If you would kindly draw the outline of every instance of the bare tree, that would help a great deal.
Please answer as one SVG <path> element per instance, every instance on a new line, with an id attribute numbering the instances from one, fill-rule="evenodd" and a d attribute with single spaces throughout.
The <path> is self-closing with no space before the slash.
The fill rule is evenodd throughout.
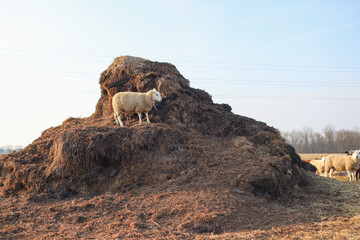
<path id="1" fill-rule="evenodd" d="M 314 132 L 312 128 L 308 127 L 304 127 L 300 130 L 294 130 L 290 132 L 283 132 L 282 135 L 286 142 L 294 147 L 298 153 L 332 153 L 343 152 L 347 150 L 354 150 L 360 148 L 360 129 L 356 128 L 353 130 L 336 130 L 334 126 L 328 125 L 323 129 L 321 133 L 317 132 Z"/>

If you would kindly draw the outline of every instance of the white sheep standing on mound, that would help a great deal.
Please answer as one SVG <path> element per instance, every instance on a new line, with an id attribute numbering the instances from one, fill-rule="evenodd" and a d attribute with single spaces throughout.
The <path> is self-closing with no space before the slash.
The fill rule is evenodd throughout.
<path id="1" fill-rule="evenodd" d="M 347 156 L 341 155 L 337 155 L 333 154 L 326 157 L 325 166 L 325 178 L 330 172 L 330 178 L 332 178 L 332 172 L 335 171 L 347 171 L 349 175 L 349 179 L 350 181 L 354 181 L 354 175 L 356 171 L 359 167 L 359 161 L 360 151 L 356 149 L 352 154 Z"/>
<path id="2" fill-rule="evenodd" d="M 124 126 L 121 120 L 121 115 L 123 112 L 128 113 L 137 113 L 139 117 L 139 124 L 143 123 L 142 122 L 141 117 L 144 111 L 146 116 L 148 124 L 150 122 L 148 115 L 148 112 L 152 109 L 153 105 L 155 108 L 155 101 L 161 102 L 162 98 L 159 92 L 155 88 L 145 93 L 135 92 L 120 92 L 115 94 L 112 99 L 112 105 L 114 112 L 114 117 L 117 125 Z"/>

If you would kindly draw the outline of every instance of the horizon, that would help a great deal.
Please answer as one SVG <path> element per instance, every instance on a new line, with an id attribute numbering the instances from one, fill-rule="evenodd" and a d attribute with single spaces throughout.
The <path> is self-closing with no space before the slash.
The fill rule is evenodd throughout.
<path id="1" fill-rule="evenodd" d="M 337 129 L 353 130 L 359 127 L 358 120 L 360 114 L 356 111 L 360 98 L 357 93 L 360 83 L 360 60 L 355 53 L 360 51 L 360 2 L 354 0 L 343 2 L 319 0 L 282 2 L 274 1 L 171 1 L 159 0 L 150 2 L 138 0 L 134 2 L 118 1 L 65 1 L 58 3 L 42 0 L 31 2 L 18 0 L 4 3 L 0 11 L 3 38 L 0 39 L 0 98 L 2 113 L 0 128 L 0 145 L 28 145 L 50 127 L 57 126 L 70 117 L 86 117 L 91 115 L 101 94 L 98 81 L 101 73 L 110 65 L 115 57 L 126 55 L 136 56 L 154 61 L 172 63 L 189 82 L 191 87 L 205 90 L 211 95 L 215 103 L 225 103 L 231 105 L 233 113 L 252 118 L 285 132 L 309 127 L 318 132 L 330 125 Z"/>

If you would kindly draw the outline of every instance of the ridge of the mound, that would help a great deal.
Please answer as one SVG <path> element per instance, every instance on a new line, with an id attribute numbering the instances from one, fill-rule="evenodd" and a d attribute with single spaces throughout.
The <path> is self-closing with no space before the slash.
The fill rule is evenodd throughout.
<path id="1" fill-rule="evenodd" d="M 172 64 L 155 62 L 136 57 L 126 56 L 117 58 L 101 75 L 100 80 L 101 96 L 96 106 L 95 112 L 88 118 L 69 118 L 60 126 L 48 129 L 37 139 L 23 150 L 2 156 L 0 160 L 0 189 L 3 196 L 26 192 L 35 193 L 46 193 L 61 199 L 76 194 L 91 194 L 109 191 L 124 192 L 143 186 L 153 185 L 185 190 L 189 188 L 225 188 L 265 195 L 271 198 L 277 198 L 286 193 L 291 193 L 294 186 L 304 184 L 305 180 L 301 171 L 302 163 L 292 147 L 285 143 L 277 130 L 253 119 L 233 114 L 229 105 L 213 103 L 211 96 L 203 90 L 191 88 L 189 80 L 185 79 Z M 113 95 L 121 91 L 130 91 L 145 92 L 155 87 L 162 95 L 163 101 L 157 104 L 157 108 L 150 111 L 151 125 L 144 124 L 138 125 L 136 116 L 125 122 L 126 127 L 122 128 L 115 125 L 112 114 L 111 100 Z"/>

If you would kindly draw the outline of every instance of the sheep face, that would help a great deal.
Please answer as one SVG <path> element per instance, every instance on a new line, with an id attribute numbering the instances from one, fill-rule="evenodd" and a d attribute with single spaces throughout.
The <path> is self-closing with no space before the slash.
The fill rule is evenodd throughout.
<path id="1" fill-rule="evenodd" d="M 360 151 L 359 150 L 355 150 L 354 152 L 353 150 L 352 156 L 353 158 L 358 159 L 359 159 L 360 155 Z"/>
<path id="2" fill-rule="evenodd" d="M 154 88 L 155 89 L 151 90 L 152 96 L 153 94 L 153 99 L 160 102 L 162 99 L 162 98 L 159 92 Z"/>

